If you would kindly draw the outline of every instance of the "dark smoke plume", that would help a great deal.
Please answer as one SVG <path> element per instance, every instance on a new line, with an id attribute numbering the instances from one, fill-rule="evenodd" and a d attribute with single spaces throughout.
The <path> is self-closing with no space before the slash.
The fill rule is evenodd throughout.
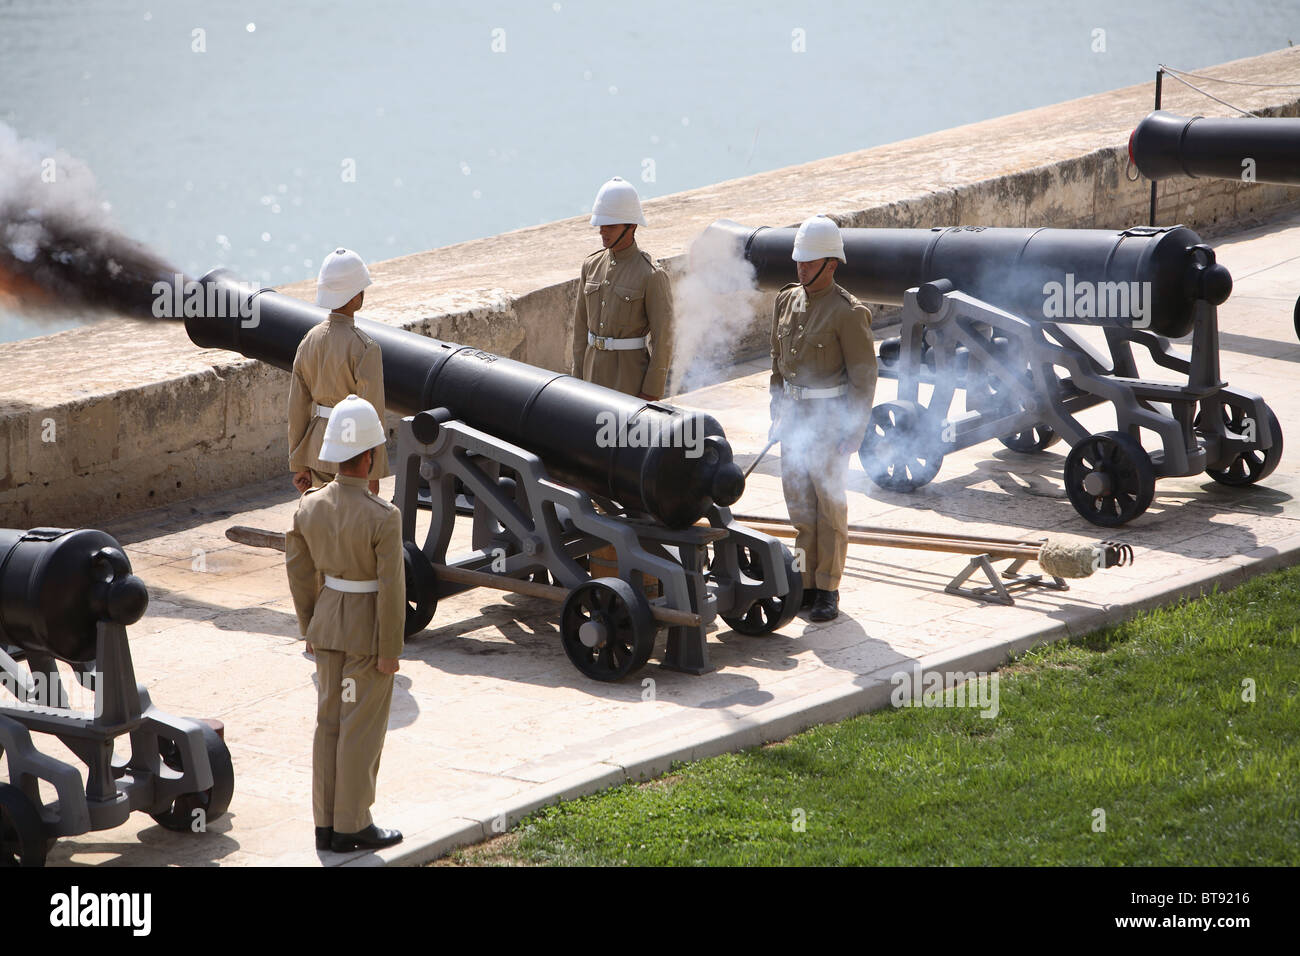
<path id="1" fill-rule="evenodd" d="M 86 166 L 64 153 L 18 137 L 10 127 L 0 123 L 0 305 L 34 314 L 61 312 L 111 312 L 139 318 L 152 317 L 153 283 L 171 279 L 176 271 L 157 255 L 113 229 L 106 206 L 97 199 L 94 180 Z"/>

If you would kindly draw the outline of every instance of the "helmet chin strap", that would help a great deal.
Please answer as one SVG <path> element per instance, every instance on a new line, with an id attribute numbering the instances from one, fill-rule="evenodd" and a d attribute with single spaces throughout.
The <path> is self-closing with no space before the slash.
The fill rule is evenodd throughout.
<path id="1" fill-rule="evenodd" d="M 808 282 L 802 283 L 805 291 L 814 283 L 815 283 L 830 262 L 829 258 L 824 258 L 821 266 L 817 272 Z"/>
<path id="2" fill-rule="evenodd" d="M 624 228 L 615 241 L 614 241 L 606 247 L 612 250 L 620 244 L 626 235 L 628 230 L 632 228 L 633 224 L 625 224 Z"/>

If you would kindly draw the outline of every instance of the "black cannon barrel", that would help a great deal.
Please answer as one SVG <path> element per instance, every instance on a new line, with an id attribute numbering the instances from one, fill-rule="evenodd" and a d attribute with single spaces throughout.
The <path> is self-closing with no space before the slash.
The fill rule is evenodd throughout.
<path id="1" fill-rule="evenodd" d="M 1153 111 L 1141 121 L 1130 136 L 1129 156 L 1143 176 L 1156 181 L 1178 176 L 1246 181 L 1300 186 L 1300 118 L 1282 117 L 1250 117 L 1228 118 L 1188 117 L 1164 111 Z"/>
<path id="2" fill-rule="evenodd" d="M 949 279 L 957 290 L 1026 318 L 1098 325 L 1138 326 L 1169 337 L 1183 336 L 1192 330 L 1194 301 L 1200 297 L 1219 305 L 1231 292 L 1231 276 L 1192 230 L 1182 227 L 1137 227 L 1123 231 L 959 226 L 927 229 L 847 228 L 842 230 L 847 262 L 838 267 L 834 279 L 865 302 L 899 305 L 906 291 L 937 279 Z M 797 228 L 748 227 L 721 219 L 708 228 L 731 234 L 755 269 L 760 286 L 774 288 L 796 280 L 795 264 L 790 257 Z"/>
<path id="3" fill-rule="evenodd" d="M 739 499 L 745 482 L 720 424 L 711 416 L 651 403 L 573 377 L 360 318 L 356 323 L 381 346 L 387 407 L 407 415 L 442 407 L 467 424 L 538 454 L 555 477 L 589 492 L 602 495 L 675 528 L 688 526 L 703 516 L 714 503 L 726 506 Z M 220 286 L 220 294 L 205 295 L 205 302 L 238 302 L 239 308 L 221 308 L 228 318 L 211 315 L 186 317 L 186 331 L 197 346 L 232 350 L 290 371 L 298 344 L 309 330 L 327 317 L 327 310 L 269 290 L 239 289 L 229 275 L 219 270 L 200 280 L 206 288 Z"/>
<path id="4" fill-rule="evenodd" d="M 0 644 L 14 644 L 30 652 L 47 654 L 67 662 L 84 663 L 96 657 L 96 623 L 102 621 L 130 626 L 141 618 L 148 605 L 148 592 L 142 581 L 131 573 L 131 563 L 116 540 L 101 530 L 42 528 L 25 531 L 0 528 Z"/>

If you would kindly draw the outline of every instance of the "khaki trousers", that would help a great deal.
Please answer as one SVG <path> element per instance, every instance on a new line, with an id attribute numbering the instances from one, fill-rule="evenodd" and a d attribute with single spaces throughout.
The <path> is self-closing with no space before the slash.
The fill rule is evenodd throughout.
<path id="1" fill-rule="evenodd" d="M 331 827 L 339 833 L 357 833 L 372 824 L 370 809 L 374 802 L 378 769 L 387 729 L 394 676 L 381 674 L 376 667 L 377 658 L 315 648 L 318 683 L 318 709 L 313 751 L 313 814 L 317 827 Z"/>
<path id="2" fill-rule="evenodd" d="M 836 454 L 833 439 L 820 442 L 782 442 L 782 486 L 789 514 L 797 533 L 795 541 L 797 563 L 802 552 L 804 588 L 838 590 L 847 554 L 847 456 Z"/>

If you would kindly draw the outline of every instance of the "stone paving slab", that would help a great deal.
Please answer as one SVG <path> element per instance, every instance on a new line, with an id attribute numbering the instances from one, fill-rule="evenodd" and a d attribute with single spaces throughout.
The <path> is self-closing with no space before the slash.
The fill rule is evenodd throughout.
<path id="1" fill-rule="evenodd" d="M 850 464 L 850 519 L 896 527 L 1013 537 L 1052 534 L 1129 542 L 1136 563 L 1072 583 L 1069 591 L 1023 591 L 1012 608 L 986 605 L 942 592 L 967 559 L 960 556 L 852 546 L 841 592 L 843 615 L 827 625 L 799 619 L 774 636 L 753 639 L 715 628 L 708 643 L 715 672 L 698 678 L 661 669 L 662 632 L 651 665 L 629 682 L 610 686 L 585 680 L 569 663 L 559 643 L 555 606 L 546 601 L 475 590 L 441 602 L 432 627 L 409 641 L 397 680 L 375 814 L 380 823 L 404 830 L 406 843 L 381 853 L 339 855 L 311 850 L 310 752 L 315 694 L 313 666 L 303 652 L 279 554 L 232 545 L 223 533 L 232 524 L 287 528 L 297 499 L 287 480 L 241 488 L 110 523 L 153 595 L 148 615 L 130 631 L 136 671 L 159 707 L 176 713 L 224 720 L 238 780 L 230 814 L 203 835 L 171 834 L 140 814 L 115 830 L 61 840 L 50 856 L 55 865 L 366 865 L 417 863 L 500 831 L 546 803 L 663 772 L 676 760 L 696 759 L 786 736 L 809 726 L 888 705 L 893 673 L 916 666 L 948 672 L 992 669 L 1014 652 L 1120 620 L 1131 613 L 1300 560 L 1300 465 L 1292 454 L 1261 487 L 1228 490 L 1201 476 L 1160 482 L 1150 511 L 1122 529 L 1097 529 L 1076 516 L 1060 485 L 1065 446 L 1027 457 L 989 443 L 949 456 L 935 481 L 911 494 L 883 493 Z M 1293 383 L 1300 358 L 1290 312 L 1300 285 L 1300 216 L 1289 215 L 1217 242 L 1218 256 L 1237 276 L 1237 292 L 1220 311 L 1225 378 L 1264 395 L 1290 435 L 1300 442 L 1300 401 Z M 725 381 L 677 399 L 720 418 L 743 466 L 767 439 L 767 361 L 761 357 L 733 368 Z M 755 471 L 738 511 L 784 515 L 778 450 Z M 1113 415 L 1096 408 L 1083 417 L 1094 430 L 1113 428 Z M 884 380 L 877 400 L 892 398 L 893 383 Z"/>

